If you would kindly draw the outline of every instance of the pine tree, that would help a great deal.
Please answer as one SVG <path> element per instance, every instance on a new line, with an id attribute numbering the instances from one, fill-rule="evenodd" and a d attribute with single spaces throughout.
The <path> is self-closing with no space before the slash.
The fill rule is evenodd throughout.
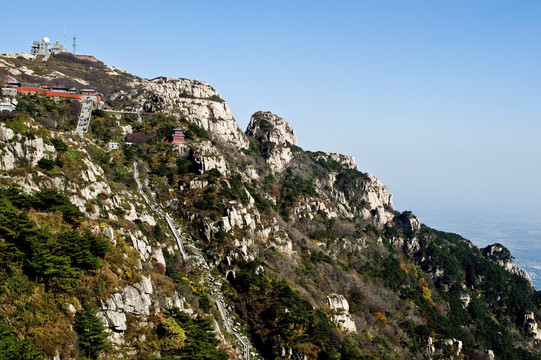
<path id="1" fill-rule="evenodd" d="M 98 318 L 96 309 L 89 305 L 85 305 L 82 312 L 80 312 L 75 316 L 74 329 L 79 336 L 79 350 L 82 355 L 92 359 L 96 359 L 99 353 L 110 348 L 110 344 L 108 340 L 108 335 L 106 331 L 103 322 Z"/>

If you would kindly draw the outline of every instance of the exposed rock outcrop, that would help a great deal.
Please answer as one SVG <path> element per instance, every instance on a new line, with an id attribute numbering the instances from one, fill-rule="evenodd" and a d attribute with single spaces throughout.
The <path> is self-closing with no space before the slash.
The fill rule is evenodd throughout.
<path id="1" fill-rule="evenodd" d="M 133 89 L 112 94 L 111 100 L 117 100 L 129 99 L 138 103 L 140 111 L 155 112 L 162 112 L 181 115 L 205 129 L 211 137 L 217 139 L 241 149 L 247 148 L 249 143 L 246 137 L 239 128 L 229 108 L 228 104 L 221 99 L 216 91 L 209 84 L 196 80 L 170 78 L 166 80 L 160 79 L 152 81 L 138 79 L 132 83 Z"/>
<path id="2" fill-rule="evenodd" d="M 421 228 L 420 221 L 415 217 L 411 215 L 403 214 L 402 214 L 398 216 L 395 216 L 393 220 L 395 224 L 401 228 L 405 231 L 409 233 L 412 233 L 419 230 Z"/>
<path id="3" fill-rule="evenodd" d="M 52 158 L 56 152 L 53 146 L 44 143 L 43 138 L 31 135 L 26 136 L 20 133 L 14 134 L 16 133 L 12 130 L 2 125 L 0 128 L 0 141 L 2 142 L 0 148 L 0 170 L 11 170 L 17 167 L 28 166 L 33 167 L 37 165 L 38 161 L 44 157 Z"/>
<path id="4" fill-rule="evenodd" d="M 218 150 L 214 147 L 210 141 L 205 141 L 200 143 L 195 144 L 192 151 L 192 155 L 195 162 L 198 165 L 200 173 L 203 174 L 207 172 L 212 169 L 217 169 L 222 173 L 226 173 L 227 169 L 227 165 L 224 158 Z"/>
<path id="5" fill-rule="evenodd" d="M 246 135 L 253 137 L 259 141 L 264 140 L 280 145 L 286 145 L 287 143 L 297 146 L 297 139 L 294 131 L 290 124 L 283 119 L 270 112 L 259 111 L 253 114 L 246 131 Z"/>
<path id="6" fill-rule="evenodd" d="M 365 174 L 369 181 L 362 182 L 360 187 L 361 201 L 365 201 L 368 206 L 368 210 L 367 208 L 362 209 L 362 214 L 365 219 L 374 219 L 377 225 L 383 226 L 394 218 L 393 212 L 394 208 L 392 201 L 392 195 L 384 185 L 372 174 Z"/>
<path id="7" fill-rule="evenodd" d="M 332 160 L 337 162 L 345 168 L 357 170 L 358 168 L 354 157 L 337 153 L 318 153 L 316 157 L 316 159 L 323 159 L 327 161 Z"/>
<path id="8" fill-rule="evenodd" d="M 432 337 L 428 337 L 427 342 L 425 353 L 428 359 L 439 359 L 443 358 L 450 359 L 459 359 L 464 356 L 461 354 L 463 346 L 463 342 L 459 340 L 455 339 L 435 339 Z"/>
<path id="9" fill-rule="evenodd" d="M 113 331 L 118 332 L 122 332 L 127 329 L 126 320 L 126 314 L 130 314 L 141 317 L 143 316 L 148 317 L 151 313 L 150 308 L 152 304 L 153 288 L 150 277 L 142 276 L 141 282 L 131 285 L 126 286 L 119 292 L 114 293 L 101 305 L 103 317 L 106 321 L 107 326 Z"/>
<path id="10" fill-rule="evenodd" d="M 349 304 L 343 295 L 336 294 L 332 294 L 327 297 L 327 303 L 329 306 L 331 313 L 331 319 L 338 327 L 344 331 L 348 331 L 350 332 L 357 333 L 356 325 L 353 321 L 349 312 Z"/>
<path id="11" fill-rule="evenodd" d="M 541 330 L 539 327 L 537 322 L 536 322 L 534 313 L 528 310 L 524 316 L 524 326 L 526 330 L 530 332 L 536 340 L 541 341 Z"/>
<path id="12" fill-rule="evenodd" d="M 290 145 L 297 146 L 297 139 L 292 127 L 283 119 L 272 113 L 260 111 L 252 115 L 250 122 L 246 130 L 245 134 L 256 139 L 259 143 L 262 152 L 266 160 L 266 162 L 273 171 L 280 172 L 284 170 L 293 157 Z"/>
<path id="13" fill-rule="evenodd" d="M 520 276 L 526 279 L 533 288 L 532 280 L 529 275 L 525 270 L 521 268 L 516 266 L 509 250 L 500 244 L 493 244 L 486 247 L 482 250 L 484 256 L 488 259 L 499 265 L 504 268 L 509 272 Z"/>

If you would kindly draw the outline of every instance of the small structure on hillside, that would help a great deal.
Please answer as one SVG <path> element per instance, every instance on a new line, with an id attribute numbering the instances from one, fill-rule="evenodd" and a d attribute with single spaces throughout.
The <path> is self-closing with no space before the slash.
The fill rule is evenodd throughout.
<path id="1" fill-rule="evenodd" d="M 10 75 L 6 75 L 4 79 L 4 80 L 9 86 L 14 87 L 18 87 L 22 84 L 17 79 Z"/>
<path id="2" fill-rule="evenodd" d="M 14 97 L 18 94 L 17 93 L 16 89 L 9 87 L 5 88 L 2 88 L 1 91 L 1 95 L 4 96 L 10 97 Z"/>
<path id="3" fill-rule="evenodd" d="M 36 55 L 44 55 L 57 54 L 67 52 L 67 49 L 65 48 L 57 41 L 51 46 L 50 43 L 50 39 L 47 37 L 43 37 L 42 41 L 33 41 L 31 48 L 31 54 Z"/>
<path id="4" fill-rule="evenodd" d="M 94 95 L 98 92 L 96 90 L 92 89 L 81 89 L 80 92 L 81 94 L 88 95 Z"/>
<path id="5" fill-rule="evenodd" d="M 89 61 L 94 63 L 98 63 L 100 61 L 92 55 L 79 55 L 73 54 L 74 57 L 80 60 L 84 60 Z"/>
<path id="6" fill-rule="evenodd" d="M 11 112 L 15 110 L 16 109 L 16 105 L 15 105 L 11 102 L 5 101 L 7 102 L 0 102 L 0 112 L 5 111 Z"/>
<path id="7" fill-rule="evenodd" d="M 69 88 L 59 84 L 52 86 L 46 84 L 32 83 L 23 83 L 8 74 L 4 79 L 4 80 L 9 86 L 18 92 L 27 94 L 30 93 L 37 93 L 46 96 L 55 97 L 72 98 L 80 100 L 91 99 L 99 107 L 101 100 L 102 94 L 93 89 L 85 89 L 79 90 L 75 88 Z"/>
<path id="8" fill-rule="evenodd" d="M 183 133 L 183 129 L 181 128 L 175 128 L 174 130 L 173 128 L 172 141 L 174 143 L 183 143 L 185 138 L 185 136 Z"/>
<path id="9" fill-rule="evenodd" d="M 0 105 L 0 112 L 5 111 L 13 112 L 16 109 L 17 101 L 14 97 L 18 94 L 17 93 L 16 89 L 9 87 L 5 87 L 7 88 L 1 88 Z"/>
<path id="10" fill-rule="evenodd" d="M 36 55 L 45 55 L 49 54 L 50 50 L 50 42 L 49 38 L 45 37 L 40 41 L 33 41 L 32 45 L 31 46 L 31 54 Z"/>
<path id="11" fill-rule="evenodd" d="M 107 148 L 109 151 L 118 149 L 120 146 L 121 145 L 117 142 L 108 142 L 107 144 Z"/>
<path id="12" fill-rule="evenodd" d="M 53 54 L 57 54 L 67 52 L 67 49 L 64 47 L 57 41 L 52 45 L 51 49 L 51 53 Z"/>

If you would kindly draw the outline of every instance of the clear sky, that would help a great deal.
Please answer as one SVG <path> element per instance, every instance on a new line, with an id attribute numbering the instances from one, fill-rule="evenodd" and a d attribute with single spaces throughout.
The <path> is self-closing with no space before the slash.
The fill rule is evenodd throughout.
<path id="1" fill-rule="evenodd" d="M 540 221 L 541 181 L 540 151 L 541 119 L 541 1 L 459 0 L 281 1 L 101 1 L 83 2 L 51 1 L 13 1 L 2 3 L 1 52 L 29 51 L 31 42 L 47 35 L 52 40 L 66 41 L 70 52 L 73 34 L 77 36 L 77 53 L 94 55 L 107 64 L 123 68 L 138 76 L 149 78 L 156 76 L 195 78 L 211 83 L 230 105 L 240 127 L 244 130 L 251 114 L 259 110 L 272 111 L 292 124 L 304 150 L 338 152 L 355 156 L 360 170 L 377 175 L 394 195 L 395 205 L 398 210 L 411 210 L 430 225 L 432 210 L 444 211 L 466 209 L 508 219 L 521 219 L 525 214 Z"/>

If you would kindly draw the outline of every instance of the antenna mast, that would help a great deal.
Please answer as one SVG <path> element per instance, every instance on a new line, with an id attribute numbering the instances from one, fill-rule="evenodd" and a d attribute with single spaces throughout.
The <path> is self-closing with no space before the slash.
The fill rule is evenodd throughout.
<path id="1" fill-rule="evenodd" d="M 76 41 L 76 37 L 74 33 L 73 40 L 73 54 L 76 55 L 76 46 L 77 48 Z"/>

